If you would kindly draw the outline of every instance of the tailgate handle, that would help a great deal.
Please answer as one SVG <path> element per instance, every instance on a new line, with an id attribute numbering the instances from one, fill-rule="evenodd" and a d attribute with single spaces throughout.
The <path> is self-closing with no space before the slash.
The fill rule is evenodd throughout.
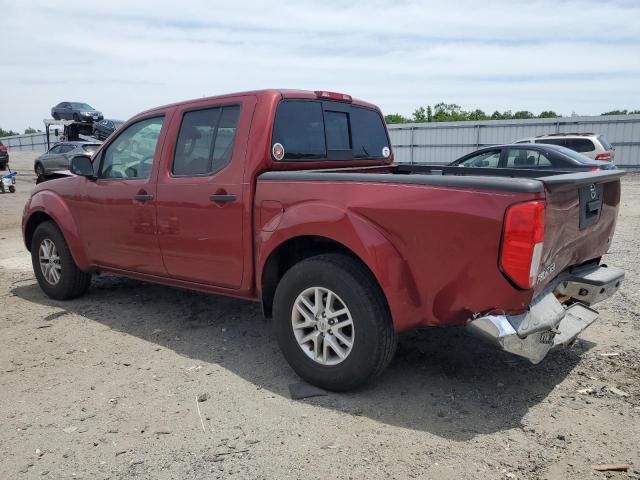
<path id="1" fill-rule="evenodd" d="M 597 213 L 600 209 L 602 205 L 602 200 L 594 200 L 587 203 L 587 213 L 592 214 Z"/>

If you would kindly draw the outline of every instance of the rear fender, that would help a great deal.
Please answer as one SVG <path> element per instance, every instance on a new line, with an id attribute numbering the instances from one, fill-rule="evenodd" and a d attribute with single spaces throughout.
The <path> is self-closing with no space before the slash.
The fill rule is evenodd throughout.
<path id="1" fill-rule="evenodd" d="M 276 215 L 281 218 L 273 218 L 262 226 L 257 224 L 257 264 L 256 269 L 257 289 L 261 289 L 261 279 L 267 261 L 272 253 L 282 244 L 297 237 L 310 236 L 323 237 L 338 243 L 349 250 L 366 265 L 375 277 L 385 296 L 390 309 L 396 331 L 407 330 L 420 323 L 421 316 L 419 312 L 420 300 L 412 273 L 407 263 L 392 242 L 385 236 L 380 228 L 368 219 L 352 211 L 342 209 L 334 205 L 317 202 L 308 202 L 290 207 Z"/>
<path id="2" fill-rule="evenodd" d="M 90 264 L 86 249 L 80 237 L 78 229 L 72 214 L 64 200 L 57 194 L 49 190 L 44 190 L 35 193 L 30 200 L 29 211 L 28 215 L 23 223 L 23 234 L 27 248 L 30 249 L 31 246 L 28 241 L 29 230 L 33 231 L 34 227 L 33 222 L 38 213 L 44 213 L 53 220 L 62 233 L 69 247 L 75 262 L 80 270 L 86 271 L 90 269 Z"/>

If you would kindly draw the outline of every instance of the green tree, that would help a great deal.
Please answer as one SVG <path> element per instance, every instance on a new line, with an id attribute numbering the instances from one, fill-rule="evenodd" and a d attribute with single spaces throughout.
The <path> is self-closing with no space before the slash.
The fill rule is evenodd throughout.
<path id="1" fill-rule="evenodd" d="M 27 127 L 29 128 L 25 129 L 24 134 L 31 134 L 38 133 L 42 133 L 42 131 L 41 130 L 37 130 L 31 127 Z"/>
<path id="2" fill-rule="evenodd" d="M 417 123 L 421 123 L 430 121 L 427 113 L 428 113 L 426 108 L 421 106 L 414 111 L 412 115 L 412 121 Z"/>
<path id="3" fill-rule="evenodd" d="M 513 116 L 514 119 L 530 119 L 535 118 L 535 116 L 532 112 L 528 111 L 517 111 Z"/>
<path id="4" fill-rule="evenodd" d="M 460 105 L 456 104 L 447 104 L 442 102 L 437 104 L 433 108 L 433 122 L 439 122 L 462 121 L 468 119 L 467 113 L 463 111 Z"/>
<path id="5" fill-rule="evenodd" d="M 623 110 L 614 110 L 607 112 L 601 114 L 601 116 L 610 115 L 627 115 L 629 112 L 625 109 Z"/>
<path id="6" fill-rule="evenodd" d="M 410 121 L 411 120 L 407 118 L 400 114 L 395 113 L 397 114 L 391 114 L 385 115 L 385 122 L 388 124 L 398 124 L 409 123 Z"/>
<path id="7" fill-rule="evenodd" d="M 476 120 L 474 121 L 483 120 L 487 120 L 490 118 L 484 111 L 480 109 L 476 109 L 476 110 L 469 112 L 468 111 L 467 118 L 469 120 Z"/>
<path id="8" fill-rule="evenodd" d="M 539 118 L 556 118 L 560 117 L 560 115 L 553 111 L 549 110 L 548 111 L 544 111 L 539 114 L 538 117 Z"/>
<path id="9" fill-rule="evenodd" d="M 8 136 L 19 135 L 19 133 L 11 130 L 5 130 L 1 128 L 0 129 L 0 137 Z"/>

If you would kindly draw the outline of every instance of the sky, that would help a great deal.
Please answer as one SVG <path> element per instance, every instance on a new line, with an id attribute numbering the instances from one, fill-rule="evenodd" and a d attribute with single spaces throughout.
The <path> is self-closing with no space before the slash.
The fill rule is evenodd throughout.
<path id="1" fill-rule="evenodd" d="M 114 0 L 91 2 L 73 2 L 0 0 L 0 128 L 23 131 L 28 126 L 42 129 L 42 119 L 49 117 L 51 107 L 61 101 L 86 101 L 110 118 L 126 119 L 145 109 L 181 100 L 261 88 L 293 88 L 344 92 L 379 105 L 385 113 L 411 114 L 418 106 L 443 102 L 460 104 L 466 110 L 480 108 L 491 114 L 494 110 L 552 110 L 564 114 L 597 114 L 614 109 L 640 109 L 640 0 L 520 1 L 305 0 L 220 2 L 203 0 Z"/>

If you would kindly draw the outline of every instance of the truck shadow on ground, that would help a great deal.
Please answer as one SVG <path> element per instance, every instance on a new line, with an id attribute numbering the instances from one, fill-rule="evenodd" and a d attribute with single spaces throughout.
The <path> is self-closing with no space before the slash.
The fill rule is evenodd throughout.
<path id="1" fill-rule="evenodd" d="M 572 349 L 554 352 L 538 366 L 493 349 L 458 329 L 429 329 L 402 335 L 396 356 L 390 366 L 375 383 L 358 391 L 306 399 L 307 403 L 357 416 L 364 416 L 387 424 L 424 431 L 452 440 L 466 440 L 482 434 L 520 427 L 529 409 L 544 400 L 580 361 L 580 355 L 593 345 L 580 340 Z M 222 297 L 211 296 L 115 277 L 95 277 L 87 296 L 67 302 L 57 302 L 46 297 L 35 283 L 13 288 L 12 293 L 25 300 L 59 308 L 100 323 L 116 331 L 135 336 L 205 364 L 217 364 L 259 387 L 289 399 L 288 385 L 300 381 L 280 353 L 269 323 L 262 318 L 259 305 Z M 44 321 L 60 321 L 60 312 L 47 316 Z"/>

